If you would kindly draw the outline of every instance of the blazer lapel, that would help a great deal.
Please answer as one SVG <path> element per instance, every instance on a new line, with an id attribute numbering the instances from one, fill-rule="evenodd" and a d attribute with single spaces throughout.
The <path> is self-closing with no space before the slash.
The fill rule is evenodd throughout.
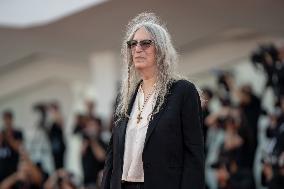
<path id="1" fill-rule="evenodd" d="M 148 127 L 146 134 L 146 135 L 144 146 L 144 150 L 147 143 L 152 133 L 159 121 L 161 117 L 161 116 L 165 110 L 168 99 L 170 93 L 169 93 L 165 96 L 165 100 L 160 109 L 158 113 L 156 113 L 150 121 Z M 159 98 L 158 100 L 157 98 L 157 101 L 155 105 L 154 110 L 157 108 Z M 174 83 L 172 83 L 171 89 L 172 88 Z"/>
<path id="2" fill-rule="evenodd" d="M 145 149 L 145 145 L 146 146 L 149 139 L 152 133 L 158 122 L 161 117 L 162 113 L 163 113 L 166 106 L 166 102 L 164 102 L 164 103 L 161 107 L 158 113 L 156 113 L 150 121 L 148 125 L 148 129 L 147 129 L 145 141 L 144 146 Z M 157 107 L 158 103 L 158 100 L 155 105 L 154 111 Z"/>

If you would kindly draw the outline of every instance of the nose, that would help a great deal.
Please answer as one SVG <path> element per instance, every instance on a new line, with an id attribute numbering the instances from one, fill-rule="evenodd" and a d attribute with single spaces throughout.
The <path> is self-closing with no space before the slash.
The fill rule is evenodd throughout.
<path id="1" fill-rule="evenodd" d="M 142 52 L 143 51 L 139 43 L 134 47 L 134 52 Z"/>

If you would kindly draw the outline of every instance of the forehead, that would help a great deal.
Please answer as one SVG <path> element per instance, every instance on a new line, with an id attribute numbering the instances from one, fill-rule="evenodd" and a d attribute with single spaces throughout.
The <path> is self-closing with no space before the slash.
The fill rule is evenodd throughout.
<path id="1" fill-rule="evenodd" d="M 139 28 L 135 33 L 133 39 L 136 40 L 153 39 L 152 38 L 149 32 L 143 27 Z"/>

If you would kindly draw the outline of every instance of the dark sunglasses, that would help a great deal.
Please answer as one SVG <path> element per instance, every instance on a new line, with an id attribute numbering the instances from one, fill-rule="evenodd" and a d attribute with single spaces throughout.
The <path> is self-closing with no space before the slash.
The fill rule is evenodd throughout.
<path id="1" fill-rule="evenodd" d="M 138 44 L 138 42 L 142 50 L 145 50 L 151 46 L 151 44 L 155 41 L 146 39 L 144 40 L 139 41 L 135 40 L 131 40 L 127 41 L 127 45 L 129 49 L 131 49 L 135 48 Z"/>

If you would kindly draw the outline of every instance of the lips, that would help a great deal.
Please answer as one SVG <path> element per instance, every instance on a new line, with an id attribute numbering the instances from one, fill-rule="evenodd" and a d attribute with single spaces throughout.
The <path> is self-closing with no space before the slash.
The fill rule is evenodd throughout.
<path id="1" fill-rule="evenodd" d="M 142 57 L 138 56 L 140 57 L 135 57 L 135 59 L 144 59 L 146 58 Z"/>

